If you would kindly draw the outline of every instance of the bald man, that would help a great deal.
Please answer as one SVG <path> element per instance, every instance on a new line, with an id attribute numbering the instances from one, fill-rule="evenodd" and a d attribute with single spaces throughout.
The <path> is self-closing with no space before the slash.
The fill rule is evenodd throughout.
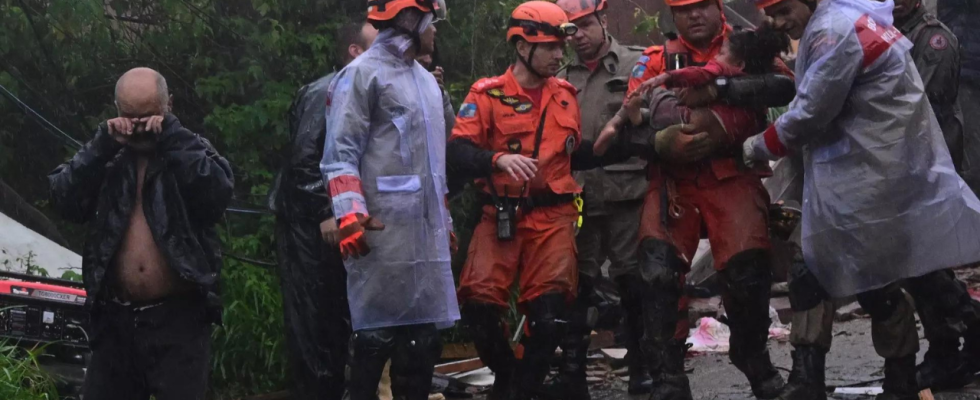
<path id="1" fill-rule="evenodd" d="M 211 323 L 219 323 L 221 312 L 217 289 L 221 261 L 218 238 L 213 226 L 221 217 L 231 197 L 234 183 L 231 167 L 204 138 L 182 127 L 178 118 L 169 113 L 171 101 L 165 79 L 152 69 L 138 68 L 129 71 L 118 80 L 114 97 L 119 117 L 101 123 L 93 138 L 72 159 L 56 168 L 49 176 L 53 204 L 65 219 L 89 225 L 83 258 L 83 274 L 90 314 L 89 343 L 93 352 L 82 389 L 85 399 L 147 400 L 152 395 L 158 400 L 204 399 L 208 381 Z"/>

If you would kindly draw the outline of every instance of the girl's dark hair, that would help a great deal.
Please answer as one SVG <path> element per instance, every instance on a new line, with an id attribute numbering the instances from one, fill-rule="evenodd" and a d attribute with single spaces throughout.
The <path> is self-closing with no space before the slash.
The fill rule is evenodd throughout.
<path id="1" fill-rule="evenodd" d="M 788 51 L 790 47 L 790 38 L 784 33 L 775 31 L 766 27 L 762 27 L 757 30 L 737 30 L 729 35 L 729 51 L 737 58 L 743 61 L 745 65 L 743 71 L 748 74 L 761 74 L 773 71 L 774 59 L 778 57 L 784 52 Z"/>

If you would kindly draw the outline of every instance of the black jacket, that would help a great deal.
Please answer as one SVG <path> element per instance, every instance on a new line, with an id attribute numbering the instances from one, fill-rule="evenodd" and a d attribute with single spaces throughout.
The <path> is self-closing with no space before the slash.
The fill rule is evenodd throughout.
<path id="1" fill-rule="evenodd" d="M 319 167 L 322 158 L 325 138 L 326 120 L 325 106 L 330 83 L 336 74 L 331 73 L 299 89 L 289 111 L 289 145 L 283 159 L 282 167 L 269 193 L 269 208 L 279 216 L 287 217 L 291 220 L 304 220 L 319 223 L 333 216 L 330 197 L 324 187 L 324 183 Z"/>
<path id="2" fill-rule="evenodd" d="M 150 230 L 168 265 L 183 278 L 197 285 L 203 295 L 207 295 L 207 305 L 212 322 L 220 323 L 221 303 L 217 293 L 221 263 L 220 243 L 214 225 L 220 220 L 233 192 L 234 180 L 230 164 L 218 154 L 207 140 L 183 127 L 174 115 L 166 115 L 156 149 L 147 166 L 143 189 L 143 208 Z M 89 307 L 98 308 L 98 300 L 104 300 L 103 284 L 127 228 L 136 192 L 136 153 L 113 140 L 103 122 L 93 138 L 72 159 L 56 168 L 48 177 L 54 206 L 65 219 L 89 225 L 83 255 L 83 274 Z"/>

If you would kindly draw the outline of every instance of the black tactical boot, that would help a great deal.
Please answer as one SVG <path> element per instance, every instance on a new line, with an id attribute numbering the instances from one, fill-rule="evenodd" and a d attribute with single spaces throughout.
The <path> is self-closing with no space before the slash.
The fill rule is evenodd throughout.
<path id="1" fill-rule="evenodd" d="M 883 385 L 883 393 L 875 397 L 876 400 L 919 400 L 918 387 L 915 376 L 915 355 L 910 355 L 905 357 L 885 360 L 885 377 Z"/>
<path id="2" fill-rule="evenodd" d="M 925 355 L 922 363 L 916 367 L 916 379 L 920 389 L 930 388 L 936 391 L 955 389 L 964 387 L 972 381 L 972 376 L 967 359 L 960 354 L 958 337 L 955 342 L 944 340 L 933 340 L 929 342 L 929 348 Z"/>
<path id="3" fill-rule="evenodd" d="M 511 375 L 516 363 L 513 351 L 510 347 L 507 337 L 508 331 L 500 317 L 502 310 L 497 306 L 488 304 L 472 303 L 465 303 L 462 309 L 462 322 L 472 339 L 482 362 L 496 375 L 492 390 L 487 399 L 492 400 L 505 400 L 511 385 Z"/>
<path id="4" fill-rule="evenodd" d="M 530 400 L 542 393 L 543 382 L 549 372 L 550 364 L 564 330 L 564 323 L 559 318 L 565 314 L 565 295 L 556 293 L 547 293 L 527 302 L 527 314 L 528 334 L 522 338 L 523 356 L 517 363 L 512 376 L 511 385 L 508 400 Z"/>
<path id="5" fill-rule="evenodd" d="M 590 335 L 579 335 L 575 337 L 567 333 L 561 343 L 562 353 L 558 375 L 542 390 L 541 397 L 545 399 L 562 400 L 591 400 L 586 380 L 587 362 L 587 353 L 590 341 Z"/>
<path id="6" fill-rule="evenodd" d="M 826 400 L 825 373 L 825 366 L 826 350 L 816 346 L 808 345 L 800 345 L 792 352 L 793 368 L 787 383 L 777 398 L 779 400 Z"/>
<path id="7" fill-rule="evenodd" d="M 434 367 L 441 355 L 442 345 L 440 334 L 434 324 L 427 324 L 401 327 L 391 359 L 390 377 L 391 381 L 391 388 L 394 400 L 412 400 L 427 399 L 431 390 Z"/>
<path id="8" fill-rule="evenodd" d="M 640 294 L 643 289 L 638 277 L 632 276 L 624 276 L 617 279 L 621 297 L 621 306 L 624 312 L 624 322 L 626 334 L 626 346 L 627 350 L 626 359 L 629 370 L 629 378 L 628 393 L 632 395 L 647 394 L 652 390 L 652 380 L 644 358 L 640 344 L 640 339 L 643 334 L 643 326 Z"/>
<path id="9" fill-rule="evenodd" d="M 690 387 L 689 380 L 685 372 L 685 359 L 688 345 L 680 340 L 671 340 L 666 347 L 664 354 L 663 372 L 659 375 L 659 379 L 654 378 L 653 387 L 649 400 L 692 400 L 693 398 Z"/>

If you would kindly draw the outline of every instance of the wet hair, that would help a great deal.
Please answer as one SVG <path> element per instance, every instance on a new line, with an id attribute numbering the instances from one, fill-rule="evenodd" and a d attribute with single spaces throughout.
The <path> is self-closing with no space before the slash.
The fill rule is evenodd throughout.
<path id="1" fill-rule="evenodd" d="M 338 63 L 342 66 L 351 61 L 351 57 L 349 53 L 349 47 L 352 43 L 362 48 L 367 49 L 367 44 L 363 34 L 363 29 L 366 23 L 364 22 L 353 22 L 345 24 L 338 29 L 337 36 L 335 43 L 335 50 Z"/>
<path id="2" fill-rule="evenodd" d="M 736 58 L 744 62 L 743 71 L 748 74 L 760 74 L 772 72 L 774 65 L 773 60 L 778 57 L 784 52 L 788 51 L 790 47 L 790 40 L 787 34 L 763 27 L 757 30 L 737 30 L 729 35 L 728 40 L 729 52 Z"/>

